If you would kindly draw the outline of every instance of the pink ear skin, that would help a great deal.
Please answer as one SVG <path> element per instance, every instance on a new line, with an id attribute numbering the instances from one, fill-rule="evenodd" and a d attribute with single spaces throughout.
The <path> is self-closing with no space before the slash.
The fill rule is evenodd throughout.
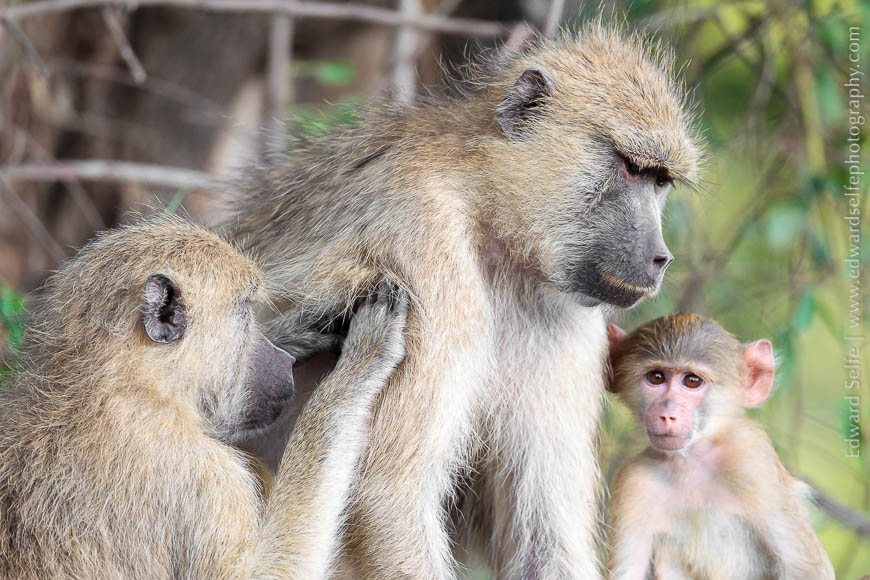
<path id="1" fill-rule="evenodd" d="M 611 324 L 607 330 L 609 342 L 609 365 L 607 365 L 606 388 L 610 393 L 617 393 L 616 386 L 613 380 L 613 370 L 619 357 L 623 341 L 627 335 L 626 331 L 615 325 Z"/>
<path id="2" fill-rule="evenodd" d="M 760 339 L 745 346 L 742 354 L 742 358 L 746 366 L 747 372 L 743 404 L 747 407 L 754 407 L 761 404 L 769 397 L 774 383 L 775 369 L 775 359 L 772 344 L 768 339 Z"/>

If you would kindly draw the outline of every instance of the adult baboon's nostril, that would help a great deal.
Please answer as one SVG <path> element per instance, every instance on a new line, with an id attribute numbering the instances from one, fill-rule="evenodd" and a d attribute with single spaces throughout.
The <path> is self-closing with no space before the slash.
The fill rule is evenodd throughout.
<path id="1" fill-rule="evenodd" d="M 655 253 L 647 262 L 646 268 L 649 275 L 654 278 L 658 278 L 673 260 L 673 256 L 666 250 Z"/>

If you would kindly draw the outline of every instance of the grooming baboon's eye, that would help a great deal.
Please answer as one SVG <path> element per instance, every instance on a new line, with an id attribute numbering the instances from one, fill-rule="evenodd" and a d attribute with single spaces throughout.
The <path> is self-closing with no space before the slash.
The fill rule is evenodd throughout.
<path id="1" fill-rule="evenodd" d="M 659 385 L 663 384 L 666 380 L 665 374 L 658 370 L 654 370 L 647 373 L 646 378 L 649 383 L 655 385 Z"/>
<path id="2" fill-rule="evenodd" d="M 703 384 L 704 380 L 691 372 L 684 377 L 683 382 L 684 385 L 692 389 L 699 388 Z"/>

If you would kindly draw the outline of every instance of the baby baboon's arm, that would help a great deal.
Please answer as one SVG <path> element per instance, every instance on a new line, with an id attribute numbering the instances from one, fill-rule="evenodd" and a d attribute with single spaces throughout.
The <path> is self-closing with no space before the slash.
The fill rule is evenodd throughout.
<path id="1" fill-rule="evenodd" d="M 392 371 L 404 356 L 404 329 L 408 304 L 407 295 L 390 284 L 382 283 L 375 293 L 370 296 L 352 319 L 341 357 L 336 368 L 314 393 L 300 416 L 281 462 L 274 490 L 269 498 L 261 534 L 261 547 L 255 577 L 287 577 L 290 570 L 294 578 L 324 578 L 329 570 L 354 472 L 365 445 L 374 402 Z"/>

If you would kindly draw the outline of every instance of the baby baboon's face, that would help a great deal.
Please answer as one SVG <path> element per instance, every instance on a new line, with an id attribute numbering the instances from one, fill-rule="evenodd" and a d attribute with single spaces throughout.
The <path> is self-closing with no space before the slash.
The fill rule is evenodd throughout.
<path id="1" fill-rule="evenodd" d="M 176 391 L 191 398 L 211 435 L 229 443 L 248 431 L 266 427 L 274 421 L 294 392 L 292 369 L 294 358 L 271 343 L 257 326 L 253 313 L 252 288 L 240 293 L 237 300 L 225 301 L 208 292 L 206 288 L 191 287 L 187 292 L 168 274 L 154 273 L 148 277 L 145 287 L 143 320 L 146 334 L 151 341 L 176 352 L 167 352 L 166 362 L 180 368 L 167 369 L 170 378 L 184 384 L 177 385 Z"/>

